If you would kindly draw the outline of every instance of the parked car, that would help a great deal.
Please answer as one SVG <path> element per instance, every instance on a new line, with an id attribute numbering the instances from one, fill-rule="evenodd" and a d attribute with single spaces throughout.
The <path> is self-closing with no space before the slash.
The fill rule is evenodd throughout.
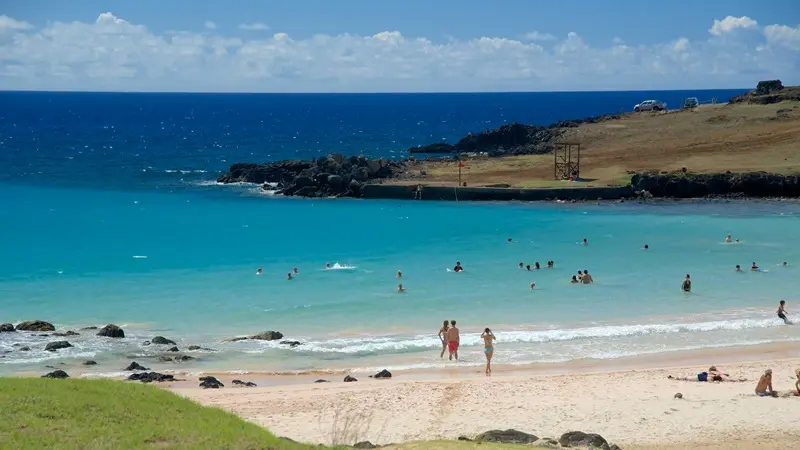
<path id="1" fill-rule="evenodd" d="M 695 108 L 699 105 L 699 101 L 698 98 L 694 97 L 690 97 L 690 98 L 685 99 L 682 106 L 683 109 L 690 109 Z"/>
<path id="2" fill-rule="evenodd" d="M 647 100 L 635 105 L 634 110 L 635 112 L 650 111 L 658 111 L 665 110 L 667 106 L 666 103 L 661 102 L 657 100 Z"/>

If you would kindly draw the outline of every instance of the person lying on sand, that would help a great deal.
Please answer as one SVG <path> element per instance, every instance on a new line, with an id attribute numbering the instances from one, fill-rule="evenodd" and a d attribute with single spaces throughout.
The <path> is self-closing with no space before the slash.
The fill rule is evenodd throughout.
<path id="1" fill-rule="evenodd" d="M 755 390 L 756 395 L 763 397 L 770 396 L 774 397 L 778 394 L 773 390 L 772 383 L 772 370 L 768 368 L 760 378 Z"/>
<path id="2" fill-rule="evenodd" d="M 749 380 L 743 378 L 737 379 L 730 378 L 730 375 L 722 372 L 713 364 L 707 371 L 697 373 L 696 377 L 674 377 L 669 374 L 668 379 L 681 381 L 714 382 L 744 382 Z"/>

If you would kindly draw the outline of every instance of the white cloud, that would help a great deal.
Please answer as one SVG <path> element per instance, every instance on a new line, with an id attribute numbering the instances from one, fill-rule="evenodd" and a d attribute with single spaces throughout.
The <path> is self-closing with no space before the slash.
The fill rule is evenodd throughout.
<path id="1" fill-rule="evenodd" d="M 204 22 L 204 27 L 207 29 L 213 30 L 217 28 L 217 26 L 215 22 L 209 20 Z"/>
<path id="2" fill-rule="evenodd" d="M 30 24 L 24 21 L 19 21 L 12 18 L 6 15 L 0 15 L 0 34 L 10 31 L 15 31 L 28 30 L 34 28 Z"/>
<path id="3" fill-rule="evenodd" d="M 764 34 L 768 42 L 779 45 L 785 46 L 796 51 L 800 51 L 800 25 L 795 28 L 783 25 L 770 25 L 764 28 Z"/>
<path id="4" fill-rule="evenodd" d="M 715 20 L 711 28 L 707 31 L 714 36 L 719 36 L 732 31 L 735 29 L 754 29 L 758 28 L 758 22 L 746 16 L 738 17 L 728 16 L 721 20 Z"/>
<path id="5" fill-rule="evenodd" d="M 548 41 L 491 36 L 439 41 L 390 30 L 361 35 L 348 34 L 293 37 L 283 33 L 234 36 L 209 27 L 197 32 L 151 32 L 145 25 L 130 23 L 110 13 L 102 13 L 94 22 L 50 23 L 40 30 L 6 16 L 0 16 L 0 29 L 9 32 L 0 36 L 0 85 L 7 89 L 59 90 L 247 91 L 285 92 L 290 91 L 442 91 L 648 89 L 753 86 L 758 80 L 777 78 L 788 84 L 800 84 L 800 46 L 798 29 L 776 23 L 745 39 L 722 39 L 714 33 L 706 40 L 690 40 L 677 34 L 659 44 L 639 44 L 616 39 L 608 46 L 591 45 L 574 31 L 564 38 Z M 753 19 L 724 18 L 711 27 L 719 32 L 758 26 Z"/>
<path id="6" fill-rule="evenodd" d="M 251 31 L 262 31 L 267 30 L 270 28 L 268 26 L 262 23 L 245 23 L 239 25 L 238 28 L 242 30 Z"/>
<path id="7" fill-rule="evenodd" d="M 557 39 L 554 35 L 548 33 L 544 33 L 536 31 L 532 31 L 525 34 L 523 38 L 528 41 L 549 41 Z"/>

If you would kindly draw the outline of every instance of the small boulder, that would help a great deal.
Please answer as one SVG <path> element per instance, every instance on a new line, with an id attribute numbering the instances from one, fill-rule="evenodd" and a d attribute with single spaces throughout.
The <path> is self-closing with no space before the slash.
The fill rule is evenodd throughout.
<path id="1" fill-rule="evenodd" d="M 80 329 L 82 330 L 96 330 L 99 328 L 96 326 L 87 326 L 89 327 L 84 327 Z"/>
<path id="2" fill-rule="evenodd" d="M 235 379 L 231 381 L 233 385 L 235 385 L 247 387 L 257 387 L 257 383 L 247 381 L 247 382 L 241 380 Z"/>
<path id="3" fill-rule="evenodd" d="M 578 431 L 566 432 L 559 438 L 559 442 L 562 447 L 585 447 L 606 449 L 610 448 L 608 442 L 600 435 L 592 433 L 586 433 Z"/>
<path id="4" fill-rule="evenodd" d="M 674 399 L 682 399 L 683 397 L 682 393 L 679 392 L 674 395 Z"/>
<path id="5" fill-rule="evenodd" d="M 195 350 L 200 350 L 202 347 L 196 345 L 192 345 L 188 347 L 188 350 L 192 351 Z"/>
<path id="6" fill-rule="evenodd" d="M 63 333 L 53 333 L 53 336 L 62 337 L 72 336 L 76 336 L 80 334 L 74 331 L 70 330 Z"/>
<path id="7" fill-rule="evenodd" d="M 491 430 L 476 436 L 475 441 L 480 442 L 490 442 L 516 444 L 532 444 L 538 440 L 537 436 L 512 429 L 506 430 Z"/>
<path id="8" fill-rule="evenodd" d="M 138 363 L 134 361 L 135 362 L 131 362 L 125 369 L 122 370 L 129 371 L 138 370 L 145 371 L 150 370 L 150 369 L 140 365 Z"/>
<path id="9" fill-rule="evenodd" d="M 347 375 L 344 379 L 343 381 L 346 382 L 354 382 L 358 381 L 357 379 L 349 375 Z"/>
<path id="10" fill-rule="evenodd" d="M 132 374 L 126 379 L 133 381 L 140 381 L 144 383 L 157 382 L 171 381 L 175 381 L 175 380 L 173 375 L 162 374 L 155 372 L 143 372 L 139 373 Z"/>
<path id="11" fill-rule="evenodd" d="M 15 330 L 14 325 L 10 323 L 2 323 L 4 324 L 0 324 L 0 332 L 14 332 Z"/>
<path id="12" fill-rule="evenodd" d="M 160 355 L 156 357 L 159 362 L 174 362 L 174 360 L 172 357 L 165 355 Z"/>
<path id="13" fill-rule="evenodd" d="M 313 382 L 316 383 L 328 383 L 331 381 L 323 379 L 319 379 Z"/>
<path id="14" fill-rule="evenodd" d="M 258 340 L 265 340 L 269 341 L 282 339 L 284 336 L 283 334 L 277 331 L 266 331 L 249 337 L 249 339 Z"/>
<path id="15" fill-rule="evenodd" d="M 384 369 L 376 374 L 371 376 L 370 377 L 378 379 L 379 378 L 391 378 L 392 376 L 391 372 L 387 371 L 389 370 Z"/>
<path id="16" fill-rule="evenodd" d="M 176 345 L 176 342 L 173 341 L 162 336 L 156 336 L 150 341 L 152 344 L 167 345 Z"/>
<path id="17" fill-rule="evenodd" d="M 352 448 L 357 449 L 374 449 L 379 447 L 375 445 L 368 441 L 364 441 L 353 444 Z"/>
<path id="18" fill-rule="evenodd" d="M 97 336 L 101 336 L 115 338 L 125 338 L 124 330 L 118 326 L 113 324 L 108 324 L 102 328 L 98 331 Z"/>
<path id="19" fill-rule="evenodd" d="M 48 351 L 54 351 L 65 348 L 74 347 L 67 341 L 54 341 L 56 342 L 51 342 L 46 345 L 45 350 Z"/>
<path id="20" fill-rule="evenodd" d="M 199 386 L 205 389 L 210 388 L 217 389 L 225 385 L 212 376 L 205 376 L 200 378 L 201 384 L 200 382 Z"/>
<path id="21" fill-rule="evenodd" d="M 174 346 L 167 350 L 167 351 L 172 352 L 178 352 L 179 350 L 177 346 Z"/>
<path id="22" fill-rule="evenodd" d="M 64 379 L 69 378 L 69 376 L 65 371 L 61 370 L 56 370 L 54 371 L 46 374 L 41 377 L 45 378 Z"/>
<path id="23" fill-rule="evenodd" d="M 457 438 L 458 441 L 461 441 L 472 442 L 472 439 L 471 439 L 467 437 L 462 435 Z"/>
<path id="24" fill-rule="evenodd" d="M 50 323 L 43 321 L 37 320 L 32 321 L 27 321 L 20 323 L 16 327 L 16 331 L 35 331 L 39 332 L 50 331 L 55 331 L 55 327 Z"/>
<path id="25" fill-rule="evenodd" d="M 151 345 L 151 342 L 149 341 L 145 341 L 140 345 L 144 346 L 148 346 Z"/>
<path id="26" fill-rule="evenodd" d="M 175 362 L 183 362 L 192 360 L 196 359 L 194 357 L 186 355 L 179 355 L 181 356 L 176 356 L 174 359 Z"/>
<path id="27" fill-rule="evenodd" d="M 89 360 L 85 361 L 81 364 L 88 366 L 93 365 L 97 365 L 97 362 L 93 360 Z"/>
<path id="28" fill-rule="evenodd" d="M 241 337 L 230 338 L 232 339 L 227 339 L 226 342 L 236 342 L 246 340 L 248 340 L 248 337 L 243 337 L 239 336 Z"/>
<path id="29" fill-rule="evenodd" d="M 302 342 L 298 341 L 294 341 L 284 340 L 285 341 L 281 341 L 279 344 L 283 345 L 287 345 L 293 348 L 298 346 L 302 345 Z"/>
<path id="30" fill-rule="evenodd" d="M 29 351 L 31 350 L 29 346 L 23 346 L 19 348 L 18 351 Z"/>

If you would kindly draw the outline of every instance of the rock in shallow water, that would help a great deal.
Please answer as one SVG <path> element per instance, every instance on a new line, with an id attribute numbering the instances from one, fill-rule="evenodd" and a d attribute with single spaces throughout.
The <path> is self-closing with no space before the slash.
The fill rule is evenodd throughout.
<path id="1" fill-rule="evenodd" d="M 14 325 L 10 323 L 2 323 L 4 324 L 0 324 L 0 332 L 14 332 L 15 330 Z"/>
<path id="2" fill-rule="evenodd" d="M 126 371 L 141 370 L 145 371 L 150 369 L 140 365 L 137 362 L 133 361 L 124 369 L 122 369 Z"/>
<path id="3" fill-rule="evenodd" d="M 176 345 L 176 342 L 173 341 L 162 336 L 156 336 L 150 341 L 152 344 L 167 345 Z"/>
<path id="4" fill-rule="evenodd" d="M 125 338 L 124 330 L 118 326 L 113 324 L 108 324 L 102 328 L 98 331 L 97 336 L 101 336 L 115 338 Z"/>
<path id="5" fill-rule="evenodd" d="M 97 362 L 93 360 L 86 360 L 88 361 L 84 361 L 82 364 L 87 366 L 92 365 L 97 365 Z"/>
<path id="6" fill-rule="evenodd" d="M 16 331 L 35 331 L 39 332 L 50 331 L 55 331 L 55 327 L 50 323 L 43 321 L 37 320 L 32 321 L 27 321 L 20 323 L 16 327 Z"/>
<path id="7" fill-rule="evenodd" d="M 68 341 L 54 341 L 56 342 L 51 342 L 46 345 L 45 350 L 53 352 L 60 349 L 66 348 L 73 347 Z"/>

